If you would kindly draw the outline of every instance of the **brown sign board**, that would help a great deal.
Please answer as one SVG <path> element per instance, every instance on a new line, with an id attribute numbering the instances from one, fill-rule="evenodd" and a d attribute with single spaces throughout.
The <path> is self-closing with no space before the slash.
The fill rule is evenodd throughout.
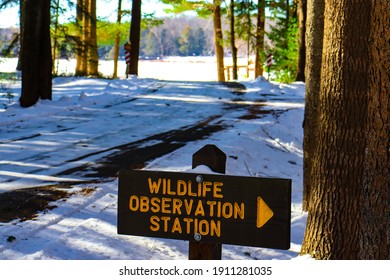
<path id="1" fill-rule="evenodd" d="M 137 171 L 121 171 L 119 177 L 118 206 L 118 234 L 166 238 L 213 243 L 229 244 L 280 249 L 290 249 L 291 200 L 291 179 L 265 178 L 208 174 L 168 172 L 156 171 Z"/>

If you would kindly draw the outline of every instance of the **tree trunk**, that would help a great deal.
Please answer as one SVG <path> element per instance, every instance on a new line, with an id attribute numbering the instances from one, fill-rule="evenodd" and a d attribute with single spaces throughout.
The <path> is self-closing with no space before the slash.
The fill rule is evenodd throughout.
<path id="1" fill-rule="evenodd" d="M 96 30 L 97 26 L 96 9 L 96 0 L 88 0 L 88 14 L 86 19 L 88 23 L 88 29 L 86 32 L 88 37 L 86 42 L 87 48 L 87 75 L 98 76 L 98 59 L 99 61 L 98 54 L 97 39 Z"/>
<path id="2" fill-rule="evenodd" d="M 255 70 L 255 77 L 262 76 L 263 74 L 263 65 L 265 60 L 264 49 L 264 45 L 265 23 L 265 4 L 266 6 L 265 0 L 259 0 L 258 3 L 257 25 L 256 34 L 256 45 L 255 50 L 256 48 Z"/>
<path id="3" fill-rule="evenodd" d="M 390 20 L 390 1 L 372 1 L 373 5 L 371 15 L 371 30 L 369 54 L 370 67 L 368 75 L 369 79 L 368 102 L 368 118 L 366 134 L 367 140 L 367 146 L 365 154 L 365 167 L 364 171 L 365 179 L 363 187 L 363 195 L 364 203 L 362 209 L 361 245 L 360 258 L 363 259 L 390 260 L 390 234 L 389 211 L 390 194 L 389 190 L 390 176 L 389 170 L 390 164 L 390 158 L 389 154 L 390 140 L 389 136 L 390 126 L 390 120 L 389 116 L 390 106 L 390 71 L 390 57 L 388 24 Z"/>
<path id="4" fill-rule="evenodd" d="M 53 44 L 52 50 L 53 68 L 53 72 L 56 76 L 57 74 L 58 70 L 56 66 L 57 55 L 58 43 L 58 37 L 59 17 L 59 11 L 60 5 L 59 0 L 57 0 L 53 3 L 54 5 L 55 12 L 54 19 L 54 25 Z"/>
<path id="5" fill-rule="evenodd" d="M 23 44 L 24 30 L 25 12 L 25 8 L 26 0 L 20 0 L 19 3 L 19 9 L 20 17 L 19 15 L 20 33 L 19 39 L 20 43 L 20 49 L 18 57 L 18 63 L 16 69 L 19 71 L 23 70 L 22 69 L 22 62 Z"/>
<path id="6" fill-rule="evenodd" d="M 357 259 L 359 252 L 359 231 L 361 224 L 361 210 L 362 202 L 361 197 L 363 181 L 363 170 L 365 147 L 365 131 L 367 111 L 367 93 L 368 85 L 367 80 L 369 21 L 370 1 L 362 0 L 327 0 L 325 6 L 325 20 L 323 53 L 319 107 L 320 120 L 317 137 L 318 144 L 313 159 L 313 170 L 311 180 L 311 189 L 308 218 L 301 254 L 309 254 L 317 259 Z"/>
<path id="7" fill-rule="evenodd" d="M 22 91 L 20 101 L 20 105 L 23 107 L 28 107 L 33 105 L 40 99 L 51 99 L 52 95 L 52 62 L 51 53 L 50 30 L 50 0 L 37 0 L 35 1 L 26 1 L 23 43 L 22 64 Z"/>
<path id="8" fill-rule="evenodd" d="M 114 53 L 114 68 L 113 77 L 114 79 L 117 78 L 118 65 L 118 61 L 120 48 L 120 32 L 118 29 L 115 40 Z M 118 28 L 119 30 L 120 23 L 121 25 L 122 11 L 122 0 L 118 0 L 117 22 Z"/>
<path id="9" fill-rule="evenodd" d="M 223 82 L 225 81 L 224 68 L 224 60 L 223 39 L 222 30 L 221 17 L 221 13 L 220 0 L 215 0 L 213 1 L 214 23 L 214 33 L 216 57 L 217 61 L 217 65 L 218 81 Z"/>
<path id="10" fill-rule="evenodd" d="M 306 62 L 305 66 L 306 86 L 305 108 L 304 117 L 304 165 L 303 188 L 303 210 L 308 211 L 308 204 L 310 200 L 310 181 L 312 170 L 312 160 L 314 153 L 317 136 L 316 135 L 316 130 L 318 126 L 318 103 L 320 88 L 321 76 L 322 58 L 324 23 L 324 10 L 325 0 L 307 0 L 307 13 L 306 36 Z"/>
<path id="11" fill-rule="evenodd" d="M 299 38 L 298 64 L 297 74 L 296 79 L 296 81 L 305 81 L 305 62 L 306 56 L 305 51 L 306 53 L 305 42 L 306 23 L 307 5 L 306 0 L 298 0 L 298 5 L 297 12 L 298 16 Z"/>
<path id="12" fill-rule="evenodd" d="M 232 69 L 233 73 L 232 74 L 233 80 L 237 80 L 238 78 L 237 58 L 237 49 L 235 45 L 235 20 L 234 9 L 235 7 L 234 0 L 231 0 L 230 3 L 230 41 L 232 53 L 232 61 L 233 65 Z"/>
<path id="13" fill-rule="evenodd" d="M 91 0 L 84 0 L 83 3 L 84 4 L 83 9 L 83 15 L 82 34 L 83 56 L 83 70 L 84 76 L 88 75 L 88 71 L 89 65 L 88 67 L 90 56 L 89 58 L 90 53 L 89 48 L 90 50 L 91 27 L 91 23 L 90 4 Z"/>
<path id="14" fill-rule="evenodd" d="M 77 0 L 76 13 L 76 25 L 78 32 L 78 38 L 76 46 L 76 64 L 75 75 L 78 76 L 85 76 L 86 74 L 87 67 L 86 52 L 85 42 L 83 38 L 84 36 L 84 29 L 86 9 L 85 2 L 86 4 L 86 0 Z"/>
<path id="15" fill-rule="evenodd" d="M 130 53 L 130 63 L 128 68 L 128 72 L 125 74 L 138 75 L 138 67 L 139 57 L 140 41 L 141 19 L 141 0 L 133 0 L 132 3 L 132 15 L 130 33 L 131 52 Z"/>

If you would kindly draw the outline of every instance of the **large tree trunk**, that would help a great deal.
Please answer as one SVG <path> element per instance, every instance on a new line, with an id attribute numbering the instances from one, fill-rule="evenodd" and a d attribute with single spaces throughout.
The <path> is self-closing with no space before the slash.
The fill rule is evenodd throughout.
<path id="1" fill-rule="evenodd" d="M 52 95 L 52 62 L 51 53 L 50 30 L 50 0 L 37 0 L 35 1 L 26 1 L 25 14 L 23 43 L 22 64 L 22 91 L 20 101 L 21 107 L 28 107 L 33 105 L 40 99 L 51 99 Z"/>
<path id="2" fill-rule="evenodd" d="M 364 154 L 365 150 L 365 130 L 367 111 L 367 93 L 368 85 L 367 80 L 369 21 L 370 1 L 362 0 L 327 0 L 325 7 L 325 23 L 319 111 L 321 121 L 319 124 L 316 151 L 313 157 L 313 170 L 311 180 L 311 187 L 308 219 L 304 240 L 301 251 L 302 254 L 309 254 L 317 259 L 357 259 L 359 252 L 359 234 L 361 223 L 361 216 Z"/>
<path id="3" fill-rule="evenodd" d="M 318 107 L 321 77 L 322 56 L 324 25 L 324 10 L 325 0 L 307 0 L 307 13 L 306 36 L 305 40 L 306 46 L 306 62 L 305 66 L 306 86 L 305 108 L 304 117 L 304 166 L 303 189 L 303 210 L 308 211 L 308 204 L 310 200 L 310 193 L 312 166 L 312 160 L 314 153 L 317 136 L 316 135 L 316 130 L 318 126 Z"/>
<path id="4" fill-rule="evenodd" d="M 220 0 L 215 0 L 213 1 L 214 23 L 214 27 L 215 47 L 217 63 L 217 67 L 218 81 L 223 82 L 225 81 L 224 66 L 224 60 L 223 39 L 222 30 L 221 17 L 221 13 Z"/>
<path id="5" fill-rule="evenodd" d="M 298 18 L 299 35 L 299 41 L 298 62 L 298 66 L 296 80 L 299 81 L 305 81 L 305 64 L 306 56 L 305 51 L 306 53 L 305 42 L 305 38 L 307 7 L 307 0 L 298 0 L 297 14 Z"/>
<path id="6" fill-rule="evenodd" d="M 368 118 L 366 135 L 367 139 L 367 146 L 365 154 L 365 167 L 364 171 L 365 179 L 363 187 L 363 195 L 364 203 L 362 209 L 361 244 L 360 259 L 375 259 L 390 260 L 390 230 L 389 213 L 390 191 L 389 193 L 390 175 L 389 171 L 390 163 L 390 158 L 389 154 L 390 140 L 389 136 L 390 126 L 390 120 L 389 116 L 390 106 L 390 59 L 390 51 L 388 43 L 390 38 L 388 27 L 390 19 L 390 1 L 372 1 L 373 5 L 371 15 L 371 30 L 369 56 L 370 65 L 369 72 L 368 111 Z"/>
<path id="7" fill-rule="evenodd" d="M 141 19 L 141 0 L 133 0 L 132 3 L 132 15 L 130 33 L 131 52 L 130 53 L 130 63 L 128 68 L 128 72 L 125 74 L 138 75 L 138 67 L 139 57 L 140 41 Z"/>
<path id="8" fill-rule="evenodd" d="M 259 0 L 258 3 L 257 25 L 256 32 L 256 44 L 255 48 L 256 52 L 255 65 L 255 77 L 262 76 L 263 74 L 263 65 L 265 60 L 264 49 L 264 45 L 265 23 L 265 4 L 266 6 L 265 0 Z"/>

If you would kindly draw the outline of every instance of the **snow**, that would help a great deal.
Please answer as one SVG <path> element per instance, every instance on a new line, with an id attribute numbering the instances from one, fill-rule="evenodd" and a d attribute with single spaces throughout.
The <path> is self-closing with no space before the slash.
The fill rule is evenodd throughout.
<path id="1" fill-rule="evenodd" d="M 228 87 L 211 82 L 216 80 L 214 62 L 209 58 L 203 61 L 194 61 L 193 57 L 190 61 L 172 59 L 161 62 L 141 61 L 139 77 L 119 78 L 114 80 L 76 77 L 58 77 L 53 80 L 53 101 L 42 100 L 30 108 L 21 108 L 17 102 L 20 91 L 20 81 L 6 81 L 6 88 L 11 89 L 15 96 L 11 101 L 0 95 L 0 132 L 0 193 L 27 187 L 42 186 L 59 182 L 72 182 L 72 188 L 65 190 L 73 194 L 69 198 L 50 203 L 57 207 L 40 213 L 36 218 L 24 221 L 16 220 L 6 223 L 0 223 L 0 260 L 109 260 L 182 260 L 188 257 L 188 242 L 168 239 L 118 235 L 116 229 L 118 179 L 114 176 L 97 182 L 84 177 L 88 170 L 67 175 L 63 172 L 81 165 L 92 166 L 100 159 L 115 152 L 124 144 L 138 142 L 140 147 L 149 147 L 160 142 L 156 139 L 144 140 L 151 136 L 187 127 L 208 119 L 208 125 L 221 125 L 225 128 L 206 137 L 185 143 L 171 152 L 148 161 L 143 169 L 187 172 L 191 171 L 192 154 L 207 144 L 214 144 L 227 154 L 226 174 L 245 176 L 290 178 L 292 183 L 291 249 L 281 250 L 230 245 L 223 245 L 222 256 L 223 260 L 274 260 L 307 259 L 307 256 L 299 257 L 307 216 L 302 210 L 303 134 L 302 128 L 305 87 L 303 83 L 283 84 L 268 81 L 263 78 L 251 79 L 240 78 L 240 82 L 248 88 L 246 94 L 234 94 Z M 9 59 L 0 64 L 0 72 L 12 72 L 16 64 L 15 60 Z M 101 68 L 108 77 L 112 70 L 109 62 L 102 62 Z M 62 72 L 73 68 L 72 61 L 61 65 Z M 210 173 L 207 167 L 201 166 L 196 172 Z M 87 188 L 95 190 L 87 195 L 82 191 Z M 9 236 L 16 237 L 13 242 L 6 241 Z M 256 117 L 250 116 L 251 111 Z"/>

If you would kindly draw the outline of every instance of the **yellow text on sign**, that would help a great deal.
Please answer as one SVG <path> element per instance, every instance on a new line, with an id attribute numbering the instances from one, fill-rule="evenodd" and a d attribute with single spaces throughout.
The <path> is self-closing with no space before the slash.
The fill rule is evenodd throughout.
<path id="1" fill-rule="evenodd" d="M 172 184 L 171 179 L 161 178 L 154 182 L 151 178 L 148 178 L 148 182 L 150 193 L 154 194 L 173 195 L 181 196 L 198 197 L 205 197 L 209 194 L 218 199 L 223 198 L 222 191 L 221 187 L 223 186 L 223 182 L 213 182 L 205 181 L 198 183 L 194 183 L 191 181 L 177 180 L 176 184 Z"/>

